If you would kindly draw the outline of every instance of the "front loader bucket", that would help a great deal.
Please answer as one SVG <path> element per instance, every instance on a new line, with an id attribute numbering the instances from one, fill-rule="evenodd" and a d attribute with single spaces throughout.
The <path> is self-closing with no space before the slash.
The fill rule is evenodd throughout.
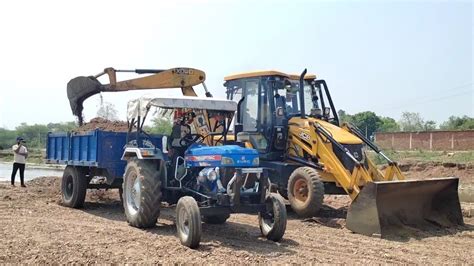
<path id="1" fill-rule="evenodd" d="M 69 81 L 67 85 L 67 95 L 70 102 L 71 109 L 74 115 L 78 117 L 80 126 L 82 123 L 82 116 L 83 104 L 84 100 L 93 95 L 98 93 L 102 91 L 103 85 L 96 79 L 92 77 L 86 77 L 80 76 L 82 77 L 77 77 Z"/>
<path id="2" fill-rule="evenodd" d="M 403 229 L 412 228 L 419 230 L 429 230 L 435 227 L 449 227 L 459 225 L 463 225 L 463 219 L 458 194 L 458 178 L 450 177 L 446 178 L 437 178 L 422 180 L 386 181 L 370 183 L 366 184 L 357 197 L 352 203 L 347 214 L 346 227 L 354 232 L 366 235 L 377 235 L 382 237 L 390 235 L 396 235 L 401 233 Z"/>

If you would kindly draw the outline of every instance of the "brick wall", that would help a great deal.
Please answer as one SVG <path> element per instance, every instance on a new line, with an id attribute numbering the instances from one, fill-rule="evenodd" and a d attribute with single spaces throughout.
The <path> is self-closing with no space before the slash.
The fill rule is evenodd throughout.
<path id="1" fill-rule="evenodd" d="M 375 140 L 376 144 L 385 149 L 406 150 L 413 150 L 417 149 L 428 150 L 474 150 L 474 130 L 469 130 L 465 131 L 442 131 L 420 132 L 403 132 L 383 133 L 379 132 L 375 133 Z"/>

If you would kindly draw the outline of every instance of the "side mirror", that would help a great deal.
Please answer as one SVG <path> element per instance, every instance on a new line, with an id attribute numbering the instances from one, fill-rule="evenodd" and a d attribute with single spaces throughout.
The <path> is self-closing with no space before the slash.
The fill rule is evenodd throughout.
<path id="1" fill-rule="evenodd" d="M 329 117 L 331 109 L 329 107 L 325 107 L 324 110 L 324 115 L 325 117 Z"/>
<path id="2" fill-rule="evenodd" d="M 278 107 L 276 110 L 276 116 L 279 117 L 283 117 L 284 115 L 284 111 L 282 107 Z"/>

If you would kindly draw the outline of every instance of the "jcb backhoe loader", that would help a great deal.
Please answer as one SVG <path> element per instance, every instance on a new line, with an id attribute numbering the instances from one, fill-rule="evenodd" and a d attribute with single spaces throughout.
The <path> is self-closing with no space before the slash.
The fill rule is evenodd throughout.
<path id="1" fill-rule="evenodd" d="M 306 69 L 300 76 L 287 74 L 276 71 L 264 71 L 239 74 L 226 77 L 225 83 L 227 98 L 238 102 L 237 120 L 235 126 L 235 140 L 259 151 L 261 165 L 273 170 L 270 179 L 277 187 L 280 193 L 288 199 L 295 212 L 302 216 L 314 216 L 322 206 L 324 194 L 348 194 L 352 200 L 347 216 L 346 227 L 355 232 L 363 234 L 384 236 L 390 233 L 397 233 L 399 228 L 413 227 L 424 229 L 433 226 L 441 226 L 445 227 L 464 224 L 457 192 L 459 178 L 440 178 L 420 180 L 407 180 L 395 162 L 390 159 L 373 143 L 369 140 L 352 124 L 340 124 L 338 116 L 325 81 L 316 79 L 315 75 L 306 75 Z M 388 166 L 383 173 L 367 156 L 365 151 L 369 148 L 387 160 Z"/>
<path id="2" fill-rule="evenodd" d="M 206 77 L 204 72 L 197 69 L 180 67 L 165 70 L 151 69 L 119 70 L 112 68 L 108 68 L 96 75 L 87 77 L 83 76 L 77 77 L 69 81 L 67 85 L 67 93 L 72 111 L 78 118 L 79 125 L 82 125 L 83 121 L 82 110 L 83 112 L 83 103 L 88 97 L 101 92 L 113 92 L 133 90 L 158 89 L 165 88 L 181 88 L 183 95 L 188 96 L 197 96 L 193 88 L 196 85 L 202 84 L 206 93 L 206 97 L 212 97 L 204 82 Z M 145 77 L 121 81 L 117 81 L 116 72 L 125 72 L 141 74 L 153 74 Z M 101 84 L 97 79 L 106 73 L 109 78 L 109 84 Z"/>

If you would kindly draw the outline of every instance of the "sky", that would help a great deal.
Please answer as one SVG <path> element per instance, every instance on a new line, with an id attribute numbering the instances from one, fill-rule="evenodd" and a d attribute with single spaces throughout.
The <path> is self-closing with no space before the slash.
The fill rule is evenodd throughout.
<path id="1" fill-rule="evenodd" d="M 220 1 L 216 0 L 176 1 L 3 1 L 0 6 L 0 127 L 13 129 L 23 122 L 30 124 L 69 121 L 74 120 L 66 94 L 66 84 L 71 78 L 97 74 L 108 66 L 118 69 L 192 67 L 204 70 L 207 76 L 206 84 L 215 97 L 225 98 L 223 77 L 236 72 L 270 69 L 299 74 L 305 68 L 327 82 L 337 109 L 342 109 L 351 114 L 363 111 L 372 111 L 379 115 L 392 117 L 398 120 L 404 111 L 417 112 L 425 119 L 441 123 L 453 115 L 474 117 L 473 61 L 473 5 L 471 1 L 245 1 Z M 126 102 L 141 96 L 180 95 L 179 90 L 152 90 L 101 94 L 104 100 L 115 105 L 120 119 L 125 120 Z M 101 98 L 97 95 L 86 100 L 84 113 L 87 120 L 95 117 Z M 120 75 L 118 80 L 136 77 L 131 75 Z M 204 95 L 203 89 L 198 87 L 197 94 Z"/>

